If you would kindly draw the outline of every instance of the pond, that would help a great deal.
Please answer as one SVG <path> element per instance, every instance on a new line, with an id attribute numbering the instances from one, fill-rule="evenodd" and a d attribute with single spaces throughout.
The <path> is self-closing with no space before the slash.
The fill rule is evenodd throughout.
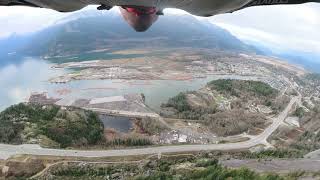
<path id="1" fill-rule="evenodd" d="M 117 130 L 118 132 L 127 133 L 133 128 L 133 123 L 130 118 L 126 117 L 117 116 L 101 115 L 99 116 L 104 125 L 105 128 L 108 128 Z"/>

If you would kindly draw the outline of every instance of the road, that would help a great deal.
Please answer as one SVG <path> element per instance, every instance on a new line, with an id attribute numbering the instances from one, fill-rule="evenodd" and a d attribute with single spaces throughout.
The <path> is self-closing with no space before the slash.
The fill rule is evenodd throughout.
<path id="1" fill-rule="evenodd" d="M 198 151 L 221 150 L 228 150 L 247 149 L 260 144 L 267 144 L 267 139 L 283 122 L 292 108 L 294 104 L 298 102 L 301 98 L 301 96 L 297 96 L 292 98 L 290 102 L 287 106 L 284 111 L 280 113 L 277 117 L 273 118 L 273 123 L 260 134 L 247 141 L 243 142 L 224 144 L 193 145 L 182 145 L 168 146 L 150 147 L 138 149 L 131 149 L 109 150 L 90 151 L 74 150 L 50 149 L 42 148 L 37 145 L 10 145 L 0 144 L 0 159 L 8 159 L 10 156 L 22 154 L 35 155 L 63 156 L 78 157 L 106 157 L 119 156 L 142 155 L 146 155 L 162 153 L 174 153 L 189 152 Z"/>
<path id="2" fill-rule="evenodd" d="M 112 110 L 105 109 L 99 108 L 90 108 L 82 107 L 80 108 L 88 110 L 102 114 L 114 115 L 118 116 L 131 117 L 142 118 L 146 117 L 155 118 L 159 118 L 159 115 L 155 113 L 141 112 L 128 111 Z"/>

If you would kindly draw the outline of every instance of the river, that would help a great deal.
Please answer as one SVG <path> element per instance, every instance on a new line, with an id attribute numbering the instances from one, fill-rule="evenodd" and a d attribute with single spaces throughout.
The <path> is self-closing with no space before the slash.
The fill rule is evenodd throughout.
<path id="1" fill-rule="evenodd" d="M 206 78 L 196 79 L 189 81 L 163 80 L 154 80 L 150 81 L 134 80 L 127 81 L 121 80 L 86 80 L 74 81 L 64 84 L 57 84 L 49 83 L 48 79 L 72 70 L 53 69 L 51 68 L 52 64 L 42 59 L 26 58 L 18 63 L 7 63 L 4 65 L 0 65 L 0 110 L 2 110 L 9 106 L 17 103 L 26 101 L 32 92 L 48 92 L 49 96 L 65 98 L 65 99 L 72 98 L 89 98 L 98 97 L 113 96 L 134 93 L 143 93 L 146 98 L 146 104 L 153 109 L 157 111 L 162 103 L 166 102 L 169 98 L 174 96 L 183 91 L 189 91 L 196 90 L 203 86 L 208 82 L 212 80 L 224 78 L 241 79 L 247 79 L 250 77 L 232 76 L 219 76 L 213 75 Z"/>

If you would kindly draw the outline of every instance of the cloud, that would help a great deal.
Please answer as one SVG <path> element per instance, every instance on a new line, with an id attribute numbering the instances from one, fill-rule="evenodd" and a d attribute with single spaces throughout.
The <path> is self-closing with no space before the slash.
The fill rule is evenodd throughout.
<path id="1" fill-rule="evenodd" d="M 23 34 L 35 32 L 47 27 L 53 24 L 60 23 L 65 23 L 64 19 L 65 20 L 73 20 L 67 18 L 72 15 L 76 15 L 72 18 L 77 18 L 83 15 L 87 16 L 91 14 L 86 12 L 92 10 L 96 10 L 96 6 L 92 5 L 86 7 L 79 11 L 65 13 L 57 12 L 58 11 L 42 8 L 34 8 L 30 7 L 16 6 L 10 7 L 0 6 L 0 38 L 6 37 L 12 34 Z M 118 8 L 114 8 L 110 11 L 101 11 L 101 13 L 119 13 Z"/>
<path id="2" fill-rule="evenodd" d="M 61 18 L 67 15 L 66 13 L 61 13 L 51 10 L 39 8 L 35 8 L 23 7 L 17 6 L 19 7 L 0 7 L 0 26 L 1 28 L 0 33 L 0 37 L 5 37 L 10 35 L 14 33 L 21 34 L 23 34 L 37 31 L 42 29 L 50 25 L 60 18 Z"/>
<path id="3" fill-rule="evenodd" d="M 230 14 L 216 16 L 210 19 L 211 22 L 223 27 L 241 39 L 247 41 L 254 41 L 266 44 L 278 49 L 289 49 L 310 52 L 320 52 L 320 37 L 319 33 L 320 27 L 320 5 L 313 3 L 307 3 L 309 4 L 297 5 L 267 6 L 249 8 Z"/>

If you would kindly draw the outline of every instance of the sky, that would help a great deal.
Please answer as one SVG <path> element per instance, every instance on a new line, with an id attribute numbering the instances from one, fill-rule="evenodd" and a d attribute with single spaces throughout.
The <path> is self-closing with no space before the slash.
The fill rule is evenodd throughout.
<path id="1" fill-rule="evenodd" d="M 210 19 L 211 22 L 227 29 L 239 38 L 243 40 L 254 42 L 255 41 L 272 47 L 281 50 L 285 48 L 307 52 L 320 52 L 320 36 L 319 32 L 320 28 L 320 4 L 312 3 L 300 5 L 289 5 L 261 7 L 248 8 L 234 13 L 216 16 Z"/>
<path id="2" fill-rule="evenodd" d="M 309 4 L 297 5 L 258 7 L 249 8 L 229 14 L 219 15 L 208 18 L 198 18 L 209 21 L 226 29 L 243 41 L 258 43 L 269 47 L 273 47 L 273 50 L 294 50 L 306 52 L 311 52 L 315 53 L 320 52 L 320 36 L 319 32 L 320 28 L 320 4 L 308 3 Z M 17 33 L 20 34 L 34 32 L 50 25 L 62 18 L 69 15 L 68 13 L 61 13 L 51 10 L 37 8 L 17 7 L 0 7 L 0 38 L 8 36 L 13 33 Z M 165 10 L 165 13 L 185 14 L 186 12 L 173 9 Z"/>

